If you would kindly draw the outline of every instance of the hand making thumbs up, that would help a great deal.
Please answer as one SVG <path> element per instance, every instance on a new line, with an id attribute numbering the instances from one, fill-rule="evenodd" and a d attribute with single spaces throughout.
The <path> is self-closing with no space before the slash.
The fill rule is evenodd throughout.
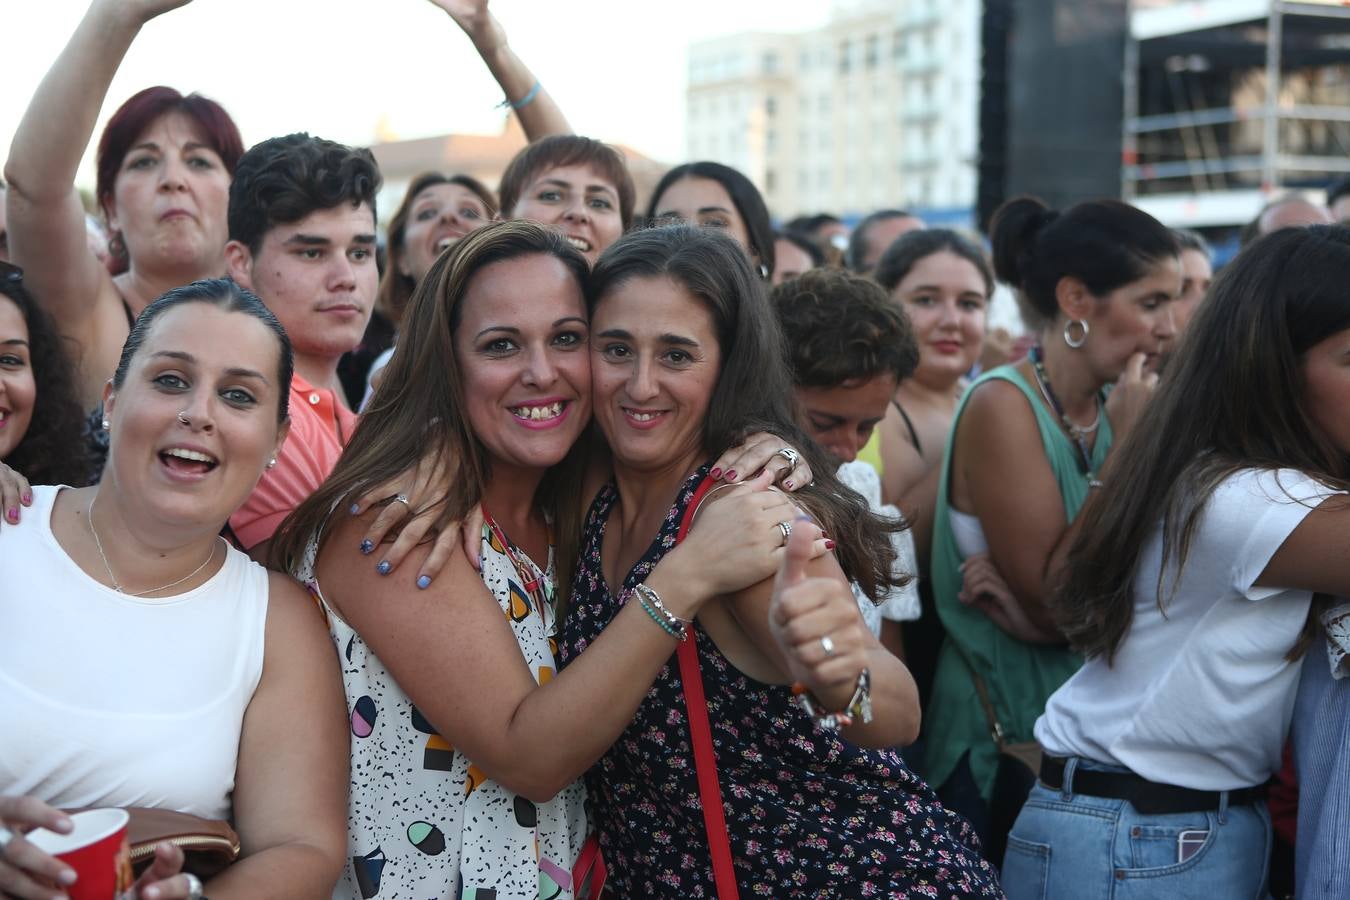
<path id="1" fill-rule="evenodd" d="M 769 611 L 770 627 L 775 640 L 787 662 L 790 676 L 813 694 L 825 708 L 832 711 L 845 709 L 853 695 L 860 673 L 868 664 L 868 635 L 855 599 L 848 585 L 838 578 L 814 577 L 807 572 L 812 553 L 812 540 L 807 528 L 793 529 L 786 548 L 786 553 L 776 578 Z"/>

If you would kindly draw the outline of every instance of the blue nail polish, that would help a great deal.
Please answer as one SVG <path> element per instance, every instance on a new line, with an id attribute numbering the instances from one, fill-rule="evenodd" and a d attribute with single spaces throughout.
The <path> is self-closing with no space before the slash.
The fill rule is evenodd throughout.
<path id="1" fill-rule="evenodd" d="M 374 548 L 373 542 L 369 539 L 363 539 L 360 545 L 360 549 L 363 554 L 370 554 Z"/>
<path id="2" fill-rule="evenodd" d="M 420 575 L 417 580 L 416 584 L 419 589 L 426 589 L 430 584 L 432 579 L 426 575 Z"/>
<path id="3" fill-rule="evenodd" d="M 354 515 L 358 514 L 360 510 L 359 504 L 353 502 L 349 508 L 349 512 Z"/>
<path id="4" fill-rule="evenodd" d="M 382 560 L 377 565 L 376 570 L 382 575 L 386 575 L 391 571 L 392 567 L 390 563 L 386 560 Z"/>

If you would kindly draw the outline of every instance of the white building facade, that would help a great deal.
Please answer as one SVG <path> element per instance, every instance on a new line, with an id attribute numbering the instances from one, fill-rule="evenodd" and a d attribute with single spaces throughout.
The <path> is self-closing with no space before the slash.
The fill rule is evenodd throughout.
<path id="1" fill-rule="evenodd" d="M 828 25 L 814 32 L 795 34 L 748 33 L 701 42 L 690 48 L 686 115 L 687 159 L 711 159 L 741 169 L 761 188 L 772 213 L 780 220 L 826 210 L 851 220 L 881 207 L 904 207 L 943 223 L 968 224 L 975 195 L 980 66 L 980 0 L 834 0 Z"/>

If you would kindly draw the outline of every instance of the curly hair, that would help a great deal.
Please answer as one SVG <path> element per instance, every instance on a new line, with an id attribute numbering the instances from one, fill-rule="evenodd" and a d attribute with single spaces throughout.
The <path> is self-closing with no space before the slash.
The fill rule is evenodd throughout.
<path id="1" fill-rule="evenodd" d="M 368 149 L 350 147 L 303 133 L 268 139 L 253 146 L 239 160 L 230 189 L 227 215 L 229 236 L 257 254 L 266 233 L 275 226 L 297 222 L 315 211 L 333 209 L 345 203 L 355 209 L 364 203 L 375 213 L 376 200 L 382 181 L 376 161 Z"/>
<path id="2" fill-rule="evenodd" d="M 898 383 L 911 375 L 918 363 L 919 351 L 909 320 L 879 284 L 865 277 L 837 269 L 813 269 L 774 288 L 769 295 L 784 333 L 795 384 L 806 387 L 831 388 L 852 381 L 869 379 L 881 374 L 893 374 Z"/>
<path id="3" fill-rule="evenodd" d="M 84 415 L 78 402 L 73 367 L 59 334 L 51 320 L 26 290 L 19 279 L 0 281 L 0 294 L 17 306 L 27 326 L 30 358 L 36 389 L 36 399 L 28 430 L 3 462 L 37 484 L 62 484 L 79 487 L 91 482 L 93 465 L 84 433 Z"/>

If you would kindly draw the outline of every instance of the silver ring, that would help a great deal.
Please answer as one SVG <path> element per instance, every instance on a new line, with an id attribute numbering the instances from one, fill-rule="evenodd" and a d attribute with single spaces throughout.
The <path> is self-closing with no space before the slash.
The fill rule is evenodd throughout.
<path id="1" fill-rule="evenodd" d="M 3 855 L 8 845 L 13 839 L 16 836 L 14 832 L 2 824 L 0 824 L 0 856 Z"/>
<path id="2" fill-rule="evenodd" d="M 775 524 L 782 535 L 783 543 L 784 547 L 788 542 L 792 532 L 792 526 L 791 522 L 785 521 L 781 521 Z"/>
<path id="3" fill-rule="evenodd" d="M 829 657 L 833 655 L 835 651 L 835 646 L 829 634 L 820 638 L 820 646 L 826 657 Z"/>
<path id="4" fill-rule="evenodd" d="M 408 509 L 410 513 L 412 510 L 409 500 L 406 494 L 399 493 L 391 499 L 390 503 L 395 503 L 395 502 L 404 504 Z"/>
<path id="5" fill-rule="evenodd" d="M 789 471 L 797 466 L 800 461 L 800 455 L 794 448 L 785 446 L 775 451 L 774 455 L 783 457 L 789 463 Z"/>
<path id="6" fill-rule="evenodd" d="M 191 427 L 191 423 L 190 419 L 186 416 L 184 411 L 179 411 L 177 414 L 177 420 L 182 424 L 186 426 Z"/>
<path id="7" fill-rule="evenodd" d="M 193 874 L 184 872 L 180 874 L 186 879 L 188 887 L 188 900 L 202 900 L 203 894 L 203 885 L 199 878 Z"/>

